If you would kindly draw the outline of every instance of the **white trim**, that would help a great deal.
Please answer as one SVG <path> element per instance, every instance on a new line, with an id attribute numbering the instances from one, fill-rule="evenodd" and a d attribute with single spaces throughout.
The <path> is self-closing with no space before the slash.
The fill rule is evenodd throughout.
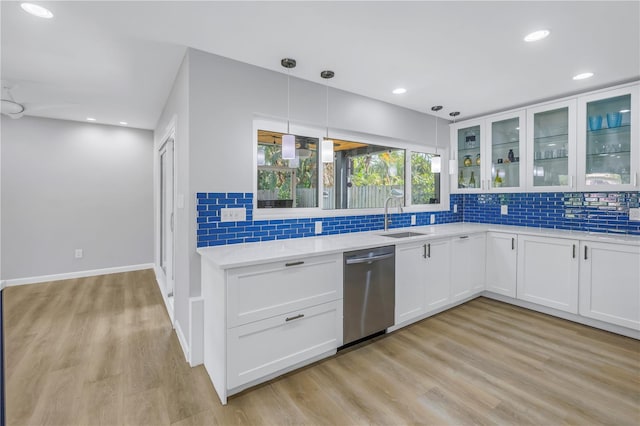
<path id="1" fill-rule="evenodd" d="M 190 313 L 189 318 L 190 325 L 189 327 L 190 339 L 189 364 L 193 367 L 204 363 L 204 298 L 200 296 L 189 298 L 189 309 Z"/>
<path id="2" fill-rule="evenodd" d="M 175 329 L 174 309 L 172 303 L 170 303 L 167 296 L 165 295 L 164 290 L 166 286 L 164 282 L 164 274 L 161 273 L 158 265 L 154 265 L 153 269 L 158 287 L 162 297 L 164 303 L 173 328 Z"/>
<path id="3" fill-rule="evenodd" d="M 6 286 L 6 282 L 4 280 L 0 280 L 0 290 L 4 289 Z"/>
<path id="4" fill-rule="evenodd" d="M 185 360 L 189 363 L 190 357 L 189 346 L 187 342 L 184 334 L 180 325 L 178 321 L 176 320 L 174 324 L 174 328 L 180 344 L 182 349 L 185 356 Z"/>
<path id="5" fill-rule="evenodd" d="M 67 273 L 29 277 L 25 278 L 9 279 L 4 281 L 6 287 L 15 286 L 62 280 L 87 277 L 102 275 L 125 272 L 135 271 L 149 269 L 154 269 L 154 263 L 146 263 L 144 264 L 130 265 L 117 267 L 80 271 Z"/>

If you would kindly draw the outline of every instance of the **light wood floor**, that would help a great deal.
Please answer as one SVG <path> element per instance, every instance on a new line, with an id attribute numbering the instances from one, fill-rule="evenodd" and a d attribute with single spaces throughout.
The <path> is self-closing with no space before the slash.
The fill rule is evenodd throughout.
<path id="1" fill-rule="evenodd" d="M 170 324 L 151 270 L 9 288 L 5 292 L 5 315 L 8 425 L 104 425 L 321 424 L 347 425 L 374 424 L 493 424 L 526 425 L 589 424 L 640 425 L 640 342 L 487 299 L 481 298 L 436 316 L 231 398 L 227 407 L 220 405 L 203 367 L 189 368 Z"/>

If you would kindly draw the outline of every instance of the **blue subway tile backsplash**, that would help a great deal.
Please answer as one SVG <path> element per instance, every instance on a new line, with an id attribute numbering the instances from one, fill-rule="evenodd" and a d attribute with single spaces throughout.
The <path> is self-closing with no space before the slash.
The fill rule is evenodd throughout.
<path id="1" fill-rule="evenodd" d="M 416 214 L 416 226 L 429 225 L 431 213 L 436 216 L 436 224 L 460 222 L 471 222 L 625 234 L 640 235 L 640 222 L 629 221 L 629 208 L 639 207 L 640 192 L 561 193 L 548 193 L 461 194 L 450 194 L 450 211 L 409 213 L 393 213 L 390 228 L 410 227 L 411 215 Z M 383 214 L 359 215 L 349 215 L 334 217 L 313 217 L 253 221 L 253 193 L 230 192 L 226 193 L 197 193 L 197 246 L 202 247 L 315 236 L 315 221 L 322 221 L 323 235 L 328 235 L 378 230 L 382 230 L 384 225 Z M 224 207 L 246 207 L 246 222 L 220 222 L 220 210 Z M 508 205 L 508 215 L 501 215 L 501 205 Z M 453 204 L 458 206 L 457 213 L 453 213 Z"/>

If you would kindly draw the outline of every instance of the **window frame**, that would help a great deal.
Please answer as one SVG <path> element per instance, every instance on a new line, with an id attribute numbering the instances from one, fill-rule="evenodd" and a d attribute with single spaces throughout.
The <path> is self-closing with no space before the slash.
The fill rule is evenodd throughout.
<path id="1" fill-rule="evenodd" d="M 405 174 L 404 178 L 405 204 L 404 213 L 448 211 L 450 204 L 449 170 L 448 172 L 449 147 L 436 147 L 435 142 L 432 138 L 425 139 L 425 145 L 403 140 L 358 132 L 330 129 L 329 136 L 333 138 L 405 150 Z M 264 117 L 255 117 L 253 121 L 252 151 L 253 203 L 253 220 L 286 219 L 295 218 L 351 216 L 380 214 L 384 213 L 384 207 L 360 209 L 324 209 L 322 194 L 324 190 L 323 179 L 323 167 L 318 167 L 317 179 L 318 207 L 284 208 L 257 208 L 257 185 L 258 169 L 257 164 L 258 130 L 267 130 L 283 133 L 287 132 L 287 121 Z M 441 156 L 440 191 L 440 204 L 411 204 L 411 156 L 413 152 L 419 153 L 436 154 Z M 326 134 L 326 128 L 316 126 L 290 122 L 290 129 L 291 134 L 316 138 L 322 141 Z M 321 163 L 321 152 L 317 155 Z"/>

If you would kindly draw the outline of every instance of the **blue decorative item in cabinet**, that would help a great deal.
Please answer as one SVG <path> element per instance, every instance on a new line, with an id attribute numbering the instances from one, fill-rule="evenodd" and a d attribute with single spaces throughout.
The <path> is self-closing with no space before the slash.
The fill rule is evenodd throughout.
<path id="1" fill-rule="evenodd" d="M 357 215 L 330 217 L 311 217 L 287 219 L 261 220 L 253 220 L 253 193 L 228 192 L 230 193 L 197 193 L 197 246 L 202 247 L 285 239 L 309 237 L 315 236 L 315 222 L 322 222 L 323 235 L 328 235 L 379 230 L 384 228 L 384 214 Z M 457 194 L 450 197 L 450 211 L 406 213 L 393 213 L 391 228 L 401 228 L 410 226 L 412 214 L 416 216 L 416 226 L 430 225 L 430 214 L 435 215 L 437 224 L 461 222 L 463 217 L 462 195 Z M 225 208 L 242 207 L 246 208 L 246 222 L 221 222 L 221 210 Z M 458 212 L 453 214 L 453 203 L 458 205 Z"/>

